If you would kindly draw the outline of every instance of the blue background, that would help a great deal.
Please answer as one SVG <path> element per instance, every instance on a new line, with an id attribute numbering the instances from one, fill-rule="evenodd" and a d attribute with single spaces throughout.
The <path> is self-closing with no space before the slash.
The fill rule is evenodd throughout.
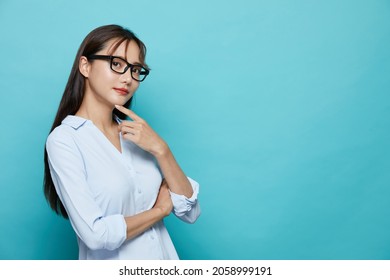
<path id="1" fill-rule="evenodd" d="M 166 222 L 179 254 L 184 259 L 390 259 L 390 50 L 390 0 L 266 1 L 178 1 L 69 1 L 22 1 L 0 0 L 0 40 L 1 56 L 0 79 L 1 122 L 0 157 L 0 259 L 76 259 L 78 252 L 75 236 L 68 222 L 52 213 L 44 199 L 42 189 L 44 144 L 56 111 L 78 47 L 84 37 L 95 27 L 115 23 L 131 28 L 148 46 L 147 60 L 153 71 L 137 93 L 134 111 L 146 119 L 169 144 L 186 173 L 201 183 L 200 200 L 203 212 L 197 223 L 188 226 L 170 215 Z"/>

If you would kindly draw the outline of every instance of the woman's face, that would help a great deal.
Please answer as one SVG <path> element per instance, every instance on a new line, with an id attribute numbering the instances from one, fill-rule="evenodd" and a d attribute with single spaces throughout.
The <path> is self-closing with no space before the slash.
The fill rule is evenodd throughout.
<path id="1" fill-rule="evenodd" d="M 85 96 L 91 97 L 98 101 L 113 107 L 116 105 L 124 105 L 133 95 L 139 86 L 139 82 L 133 79 L 129 69 L 123 74 L 119 74 L 111 70 L 110 60 L 95 59 L 88 61 L 85 59 L 84 69 L 82 61 L 80 68 L 86 70 L 83 74 L 85 77 L 85 91 L 86 89 Z M 120 57 L 122 58 L 131 64 L 142 64 L 139 60 L 140 50 L 138 46 L 134 41 L 124 42 L 111 54 L 111 49 L 117 39 L 113 39 L 108 42 L 106 47 L 95 55 L 110 55 Z"/>

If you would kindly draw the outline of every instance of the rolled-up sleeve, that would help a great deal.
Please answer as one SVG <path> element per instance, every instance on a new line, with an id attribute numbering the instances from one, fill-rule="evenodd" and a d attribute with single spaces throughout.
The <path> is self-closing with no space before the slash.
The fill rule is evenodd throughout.
<path id="1" fill-rule="evenodd" d="M 83 158 L 74 140 L 71 135 L 62 132 L 60 138 L 54 131 L 47 140 L 46 147 L 51 175 L 58 195 L 66 210 L 73 228 L 80 239 L 92 250 L 103 249 L 112 250 L 116 249 L 122 245 L 126 238 L 126 224 L 124 218 L 121 214 L 105 216 L 99 206 L 96 202 L 87 181 Z"/>
<path id="2" fill-rule="evenodd" d="M 199 188 L 199 184 L 192 179 L 188 177 L 193 190 L 193 195 L 189 198 L 183 195 L 175 194 L 177 193 L 170 192 L 173 205 L 173 213 L 179 218 L 184 221 L 188 223 L 194 223 L 199 216 L 201 212 L 198 200 Z"/>

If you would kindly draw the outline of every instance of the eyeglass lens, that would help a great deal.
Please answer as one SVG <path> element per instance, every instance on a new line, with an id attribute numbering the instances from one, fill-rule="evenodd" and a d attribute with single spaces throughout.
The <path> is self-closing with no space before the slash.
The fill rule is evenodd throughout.
<path id="1" fill-rule="evenodd" d="M 111 61 L 111 69 L 116 72 L 121 74 L 125 73 L 128 69 L 128 65 L 126 61 L 122 59 L 117 57 L 113 57 Z M 147 71 L 141 66 L 138 65 L 134 65 L 130 67 L 131 71 L 131 77 L 137 80 L 140 81 L 144 80 L 147 75 Z"/>

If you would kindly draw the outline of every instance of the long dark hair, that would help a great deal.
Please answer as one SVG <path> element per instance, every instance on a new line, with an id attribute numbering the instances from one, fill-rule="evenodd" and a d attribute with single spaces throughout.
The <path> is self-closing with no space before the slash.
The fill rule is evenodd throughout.
<path id="1" fill-rule="evenodd" d="M 117 39 L 112 49 L 113 53 L 125 40 L 128 44 L 131 41 L 136 42 L 140 50 L 140 62 L 147 68 L 145 61 L 146 52 L 146 48 L 142 41 L 138 39 L 133 32 L 118 25 L 107 25 L 96 28 L 88 34 L 81 44 L 76 55 L 62 98 L 60 102 L 58 110 L 51 128 L 50 133 L 58 126 L 59 126 L 66 116 L 76 114 L 82 103 L 85 91 L 84 90 L 85 79 L 79 70 L 79 61 L 81 56 L 87 57 L 98 52 L 106 47 L 107 42 L 112 39 Z M 44 154 L 44 161 L 45 165 L 44 176 L 44 195 L 50 206 L 56 213 L 68 219 L 67 213 L 57 194 L 50 172 L 47 152 L 45 147 Z M 114 108 L 114 112 L 119 118 L 124 119 L 125 115 Z M 128 107 L 131 105 L 132 98 L 123 106 Z"/>

